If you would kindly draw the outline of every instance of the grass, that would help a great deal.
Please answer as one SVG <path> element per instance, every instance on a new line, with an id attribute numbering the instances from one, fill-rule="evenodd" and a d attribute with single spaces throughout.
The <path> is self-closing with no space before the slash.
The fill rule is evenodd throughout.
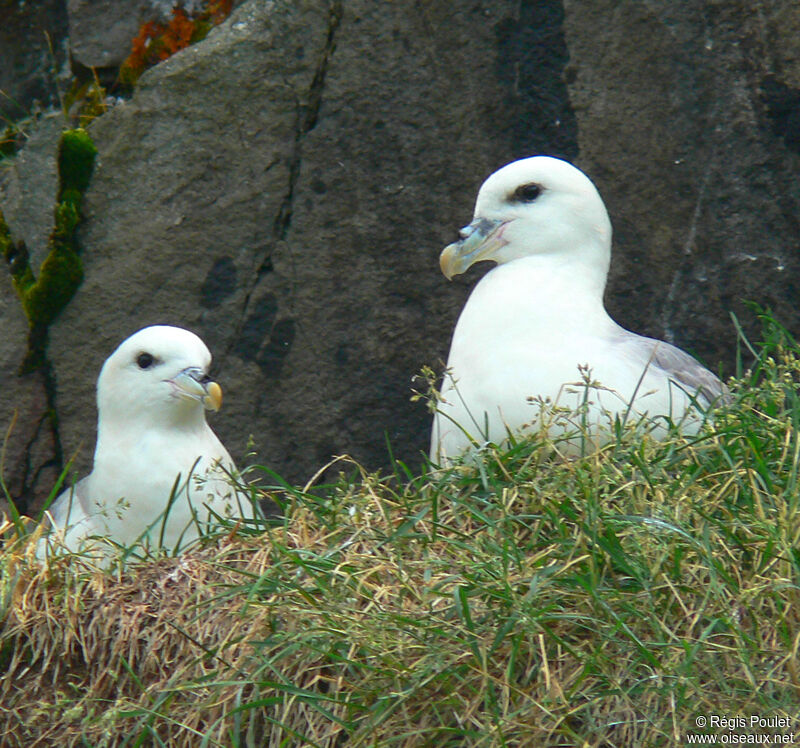
<path id="1" fill-rule="evenodd" d="M 342 457 L 338 481 L 325 485 L 290 486 L 265 468 L 253 468 L 254 492 L 280 502 L 286 515 L 257 527 L 229 527 L 190 553 L 103 573 L 81 558 L 61 557 L 42 569 L 32 558 L 35 539 L 8 521 L 0 561 L 3 679 L 0 688 L 0 733 L 8 746 L 570 746 L 684 746 L 701 716 L 789 718 L 789 734 L 800 726 L 800 542 L 799 349 L 784 331 L 772 324 L 751 368 L 732 383 L 733 400 L 700 435 L 654 441 L 622 430 L 617 440 L 579 459 L 561 459 L 556 444 L 542 434 L 501 447 L 486 447 L 473 462 L 444 470 L 411 471 L 399 461 L 390 475 L 372 473 Z M 782 732 L 778 729 L 736 727 L 736 735 Z M 708 724 L 707 733 L 732 734 Z"/>

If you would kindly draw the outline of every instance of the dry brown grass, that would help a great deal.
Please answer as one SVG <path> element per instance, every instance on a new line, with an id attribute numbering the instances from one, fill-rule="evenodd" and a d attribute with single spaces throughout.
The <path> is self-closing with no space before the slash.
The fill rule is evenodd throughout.
<path id="1" fill-rule="evenodd" d="M 224 653 L 225 662 L 234 668 L 247 659 L 251 649 L 248 641 L 262 632 L 269 617 L 269 608 L 251 606 L 246 613 L 237 606 L 213 604 L 221 591 L 236 576 L 235 567 L 260 574 L 269 554 L 229 542 L 220 548 L 139 565 L 124 573 L 113 574 L 81 567 L 81 561 L 67 557 L 56 560 L 46 570 L 19 559 L 9 559 L 8 575 L 18 576 L 8 608 L 4 634 L 8 661 L 2 685 L 2 728 L 9 745 L 80 745 L 83 737 L 93 745 L 112 744 L 121 735 L 135 731 L 144 714 L 168 694 L 170 710 L 181 716 L 182 745 L 197 745 L 197 734 L 218 719 L 236 696 L 223 689 L 210 698 L 209 689 L 181 687 L 219 672 L 219 663 L 213 653 Z M 232 568 L 213 562 L 215 556 Z M 202 712 L 191 709 L 202 702 Z"/>

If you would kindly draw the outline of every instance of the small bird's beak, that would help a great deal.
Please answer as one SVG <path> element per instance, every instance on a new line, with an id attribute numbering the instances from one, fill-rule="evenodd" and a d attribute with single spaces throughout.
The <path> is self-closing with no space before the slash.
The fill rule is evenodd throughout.
<path id="1" fill-rule="evenodd" d="M 502 236 L 502 230 L 509 222 L 497 219 L 476 218 L 473 222 L 460 230 L 460 240 L 447 246 L 440 255 L 440 267 L 446 278 L 450 280 L 455 276 L 463 273 L 476 262 L 483 260 L 491 260 L 493 253 L 508 243 Z"/>
<path id="2" fill-rule="evenodd" d="M 215 382 L 200 368 L 191 367 L 183 370 L 175 377 L 169 381 L 173 386 L 174 392 L 177 396 L 200 401 L 206 410 L 218 411 L 222 403 L 222 390 L 219 384 Z"/>

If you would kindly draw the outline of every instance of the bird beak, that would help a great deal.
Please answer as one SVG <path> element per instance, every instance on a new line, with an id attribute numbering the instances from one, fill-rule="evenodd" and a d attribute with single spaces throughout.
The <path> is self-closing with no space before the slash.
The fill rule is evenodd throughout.
<path id="1" fill-rule="evenodd" d="M 169 381 L 173 386 L 175 395 L 182 397 L 199 401 L 206 410 L 218 411 L 222 403 L 222 390 L 219 384 L 211 380 L 209 376 L 200 368 L 192 367 L 183 370 L 175 377 Z"/>
<path id="2" fill-rule="evenodd" d="M 471 266 L 478 261 L 492 259 L 493 253 L 508 243 L 502 236 L 503 228 L 507 225 L 508 221 L 496 219 L 476 218 L 473 222 L 460 230 L 460 240 L 447 246 L 440 255 L 440 267 L 446 278 L 450 281 L 454 276 L 465 272 Z"/>

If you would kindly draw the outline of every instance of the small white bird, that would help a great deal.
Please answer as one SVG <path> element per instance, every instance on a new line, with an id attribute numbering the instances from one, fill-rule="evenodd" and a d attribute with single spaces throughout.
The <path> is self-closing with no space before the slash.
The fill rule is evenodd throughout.
<path id="1" fill-rule="evenodd" d="M 214 523 L 214 516 L 253 516 L 248 500 L 234 491 L 226 475 L 235 469 L 230 455 L 206 422 L 205 410 L 218 411 L 222 400 L 222 388 L 207 375 L 212 355 L 199 337 L 184 329 L 168 326 L 153 326 L 142 329 L 124 341 L 104 363 L 97 382 L 98 432 L 92 472 L 56 499 L 49 512 L 55 531 L 36 548 L 38 557 L 45 555 L 48 542 L 51 549 L 98 548 L 98 537 L 126 547 L 140 540 L 147 546 L 179 550 L 198 537 L 201 528 Z"/>
<path id="2" fill-rule="evenodd" d="M 541 426 L 543 401 L 576 416 L 585 426 L 609 425 L 616 418 L 665 416 L 695 432 L 702 419 L 701 412 L 726 394 L 722 382 L 685 352 L 665 342 L 636 335 L 619 326 L 608 315 L 602 302 L 610 260 L 612 229 L 605 206 L 593 183 L 580 171 L 563 160 L 539 156 L 513 162 L 490 176 L 479 189 L 473 221 L 460 231 L 461 240 L 446 247 L 439 258 L 442 271 L 448 280 L 482 259 L 498 263 L 478 282 L 460 315 L 453 336 L 438 410 L 433 421 L 431 461 L 444 464 L 486 441 L 500 443 L 511 433 Z"/>

